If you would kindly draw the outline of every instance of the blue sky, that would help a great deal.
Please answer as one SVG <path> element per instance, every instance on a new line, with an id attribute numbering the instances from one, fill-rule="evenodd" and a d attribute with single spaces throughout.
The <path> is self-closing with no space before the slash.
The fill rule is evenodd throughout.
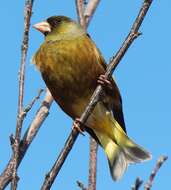
<path id="1" fill-rule="evenodd" d="M 123 101 L 125 119 L 129 136 L 150 151 L 153 156 L 153 160 L 138 165 L 130 166 L 122 179 L 118 182 L 113 182 L 110 176 L 107 160 L 101 148 L 99 148 L 98 157 L 97 180 L 97 190 L 110 189 L 129 189 L 138 175 L 145 181 L 146 181 L 156 161 L 161 154 L 167 155 L 171 157 L 170 141 L 171 107 L 171 90 L 170 86 L 171 74 L 170 54 L 171 34 L 170 18 L 171 14 L 170 10 L 171 4 L 169 0 L 162 1 L 154 1 L 152 6 L 140 30 L 143 34 L 133 44 L 119 65 L 114 74 L 122 95 Z M 17 2 L 8 0 L 1 3 L 0 14 L 1 32 L 0 30 L 1 65 L 0 84 L 1 88 L 0 131 L 0 171 L 2 171 L 11 155 L 11 149 L 9 139 L 10 134 L 15 132 L 18 91 L 18 74 L 21 52 L 21 44 L 23 29 L 23 13 L 24 1 Z M 66 139 L 71 130 L 72 120 L 60 110 L 58 106 L 54 103 L 51 108 L 49 117 L 47 118 L 19 168 L 18 173 L 20 177 L 18 190 L 29 189 L 40 189 L 44 176 L 52 166 Z M 100 49 L 107 62 L 110 58 L 118 49 L 128 33 L 140 7 L 142 1 L 122 1 L 101 1 L 101 2 L 88 30 L 89 33 Z M 52 188 L 52 190 L 57 189 L 79 189 L 76 184 L 77 179 L 87 185 L 88 166 L 89 142 L 88 134 L 84 137 L 80 136 L 70 154 Z M 35 30 L 31 28 L 29 46 L 26 69 L 25 95 L 24 102 L 25 106 L 36 95 L 39 88 L 45 88 L 45 85 L 41 78 L 39 73 L 30 62 L 31 57 L 43 41 L 43 36 Z M 37 0 L 34 5 L 31 25 L 53 15 L 65 15 L 77 20 L 74 1 L 43 1 Z M 171 165 L 170 158 L 160 170 L 153 186 L 153 189 L 162 190 L 167 188 L 170 184 L 170 169 Z M 28 115 L 24 123 L 23 133 L 33 118 L 40 103 L 39 101 Z"/>

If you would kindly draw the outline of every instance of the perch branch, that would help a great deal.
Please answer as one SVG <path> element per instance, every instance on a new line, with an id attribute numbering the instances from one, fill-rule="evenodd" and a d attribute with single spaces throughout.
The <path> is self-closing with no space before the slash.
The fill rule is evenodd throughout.
<path id="1" fill-rule="evenodd" d="M 145 185 L 144 190 L 150 190 L 152 186 L 156 175 L 163 164 L 168 158 L 167 156 L 160 156 L 157 162 L 155 167 L 151 173 L 150 177 L 149 175 L 149 180 L 148 181 Z"/>
<path id="2" fill-rule="evenodd" d="M 13 165 L 13 176 L 12 180 L 11 187 L 12 190 L 16 190 L 17 188 L 17 184 L 19 177 L 18 179 L 17 172 L 17 164 L 19 156 L 19 148 L 21 132 L 24 117 L 22 117 L 23 113 L 23 106 L 24 90 L 25 72 L 26 59 L 28 48 L 29 35 L 30 21 L 31 16 L 32 12 L 33 0 L 26 0 L 25 2 L 24 21 L 24 31 L 22 44 L 21 51 L 21 61 L 19 73 L 19 90 L 18 107 L 18 111 L 16 127 L 16 131 L 13 146 L 12 144 L 13 152 L 13 156 L 14 160 Z"/>
<path id="3" fill-rule="evenodd" d="M 112 74 L 114 70 L 134 40 L 139 36 L 139 32 L 138 31 L 152 2 L 154 1 L 152 0 L 144 0 L 144 1 L 136 19 L 132 27 L 130 32 L 119 50 L 116 54 L 111 60 L 108 66 L 105 74 L 108 79 Z M 68 155 L 78 136 L 78 131 L 74 128 L 71 132 L 67 140 L 66 140 L 64 148 L 63 148 L 53 166 L 50 171 L 46 176 L 43 184 L 41 190 L 49 190 L 51 187 L 64 162 Z M 84 124 L 93 110 L 99 99 L 102 92 L 102 86 L 98 85 L 90 100 L 90 102 L 83 113 L 80 118 L 82 124 Z M 81 124 L 80 128 L 84 128 Z"/>

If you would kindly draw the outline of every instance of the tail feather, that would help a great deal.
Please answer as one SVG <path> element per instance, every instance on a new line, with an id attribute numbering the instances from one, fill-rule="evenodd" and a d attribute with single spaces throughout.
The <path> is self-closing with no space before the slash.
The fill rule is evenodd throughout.
<path id="1" fill-rule="evenodd" d="M 124 172 L 127 168 L 128 164 L 126 158 L 125 160 L 125 155 L 121 148 L 117 145 L 114 141 L 104 134 L 100 133 L 97 131 L 95 131 L 95 133 L 97 136 L 102 146 L 103 147 L 108 159 L 109 166 L 111 175 L 114 180 L 118 180 L 124 173 Z"/>
<path id="2" fill-rule="evenodd" d="M 124 153 L 119 146 L 114 143 L 113 142 L 113 146 L 112 149 L 105 151 L 107 155 L 108 159 L 109 166 L 111 175 L 114 181 L 115 179 L 115 181 L 121 178 L 126 170 L 128 166 L 128 163 L 126 158 L 125 160 L 125 155 Z M 108 157 L 108 155 L 111 151 L 113 154 L 111 158 Z M 116 152 L 118 153 L 113 153 Z"/>
<path id="3" fill-rule="evenodd" d="M 119 125 L 117 121 L 112 118 L 112 122 L 114 125 L 113 129 L 114 139 L 112 140 L 115 140 L 117 144 L 121 147 L 128 159 L 129 163 L 136 163 L 143 162 L 143 161 L 151 159 L 151 154 L 143 148 L 142 147 L 138 145 L 130 139 L 122 129 L 120 125 Z"/>
<path id="4" fill-rule="evenodd" d="M 151 157 L 150 153 L 145 150 L 141 147 L 132 141 L 121 128 L 117 121 L 115 121 L 112 117 L 112 124 L 111 129 L 113 129 L 113 135 L 112 137 L 95 130 L 96 131 L 94 131 L 106 153 L 108 159 L 110 170 L 111 175 L 114 180 L 117 180 L 121 178 L 126 170 L 129 164 L 138 163 L 147 160 L 151 159 Z"/>

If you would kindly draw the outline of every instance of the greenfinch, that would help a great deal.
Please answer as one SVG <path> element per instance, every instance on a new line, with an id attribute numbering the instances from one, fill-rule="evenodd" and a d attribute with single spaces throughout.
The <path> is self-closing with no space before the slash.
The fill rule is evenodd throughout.
<path id="1" fill-rule="evenodd" d="M 135 143 L 127 136 L 122 108 L 122 102 L 119 90 L 115 82 L 112 78 L 109 80 L 105 79 L 104 75 L 106 68 L 106 63 L 99 50 L 88 34 L 86 32 L 80 25 L 68 17 L 62 16 L 53 16 L 44 21 L 32 26 L 44 34 L 45 40 L 33 57 L 33 61 L 38 69 L 41 73 L 42 77 L 51 93 L 54 99 L 62 109 L 66 113 L 72 118 L 78 120 L 88 104 L 91 97 L 98 83 L 109 87 L 104 87 L 103 94 L 92 113 L 89 117 L 85 124 L 85 129 L 90 135 L 94 137 L 104 150 L 107 156 L 111 175 L 114 180 L 117 180 L 121 178 L 129 164 L 138 163 L 149 159 L 151 158 L 151 154 Z"/>

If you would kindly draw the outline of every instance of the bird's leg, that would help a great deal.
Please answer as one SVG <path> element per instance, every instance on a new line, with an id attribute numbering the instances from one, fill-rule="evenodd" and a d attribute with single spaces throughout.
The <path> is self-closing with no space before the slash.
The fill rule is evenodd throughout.
<path id="1" fill-rule="evenodd" d="M 108 79 L 107 78 L 105 75 L 100 75 L 98 78 L 97 83 L 101 85 L 102 85 L 102 87 L 110 91 L 114 90 L 113 89 L 113 86 L 111 81 Z"/>
<path id="2" fill-rule="evenodd" d="M 76 118 L 72 126 L 72 129 L 76 128 L 74 129 L 78 130 L 78 132 L 82 134 L 84 136 L 85 136 L 83 132 L 85 131 L 78 126 L 79 125 L 83 125 L 80 119 L 81 118 Z"/>

